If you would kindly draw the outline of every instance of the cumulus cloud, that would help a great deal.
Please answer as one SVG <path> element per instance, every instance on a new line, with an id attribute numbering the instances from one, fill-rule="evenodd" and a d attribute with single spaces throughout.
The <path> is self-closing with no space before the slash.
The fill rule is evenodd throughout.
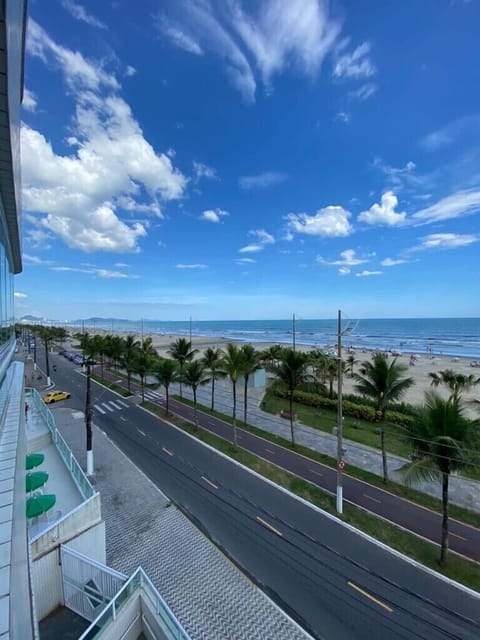
<path id="1" fill-rule="evenodd" d="M 382 195 L 380 204 L 376 203 L 372 205 L 369 209 L 360 213 L 357 220 L 372 225 L 380 225 L 395 226 L 404 224 L 406 220 L 406 213 L 394 211 L 398 204 L 398 199 L 392 191 L 388 191 Z"/>
<path id="2" fill-rule="evenodd" d="M 94 27 L 102 29 L 107 29 L 107 26 L 94 16 L 91 14 L 89 14 L 83 6 L 73 0 L 62 0 L 62 5 L 74 18 L 87 24 Z"/>
<path id="3" fill-rule="evenodd" d="M 305 213 L 291 213 L 285 216 L 287 223 L 287 230 L 288 236 L 291 240 L 294 234 L 303 234 L 324 237 L 341 237 L 351 235 L 353 228 L 349 220 L 352 214 L 340 206 L 328 206 L 319 210 L 313 215 L 309 215 Z"/>
<path id="4" fill-rule="evenodd" d="M 118 94 L 119 84 L 115 77 L 107 73 L 100 64 L 86 60 L 80 53 L 72 51 L 55 43 L 38 24 L 31 20 L 29 24 L 28 51 L 48 64 L 61 71 L 76 104 L 75 112 L 68 141 L 71 153 L 57 154 L 52 143 L 39 132 L 26 125 L 21 126 L 23 202 L 25 211 L 36 214 L 36 228 L 60 236 L 67 245 L 86 251 L 138 251 L 138 239 L 146 235 L 147 224 L 125 222 L 121 218 L 122 211 L 134 211 L 161 216 L 160 201 L 178 199 L 183 196 L 187 183 L 185 176 L 173 166 L 171 158 L 163 153 L 157 153 L 147 141 L 129 106 Z"/>
<path id="5" fill-rule="evenodd" d="M 222 210 L 218 208 L 214 210 L 206 210 L 201 214 L 200 219 L 203 220 L 214 223 L 221 223 L 221 218 L 229 215 L 229 212 Z"/>
<path id="6" fill-rule="evenodd" d="M 439 233 L 424 236 L 420 245 L 413 247 L 409 250 L 411 252 L 427 250 L 431 250 L 454 249 L 470 245 L 479 241 L 479 236 L 471 234 Z"/>
<path id="7" fill-rule="evenodd" d="M 31 112 L 35 112 L 37 107 L 37 97 L 34 92 L 31 91 L 24 87 L 22 106 L 25 110 Z"/>
<path id="8" fill-rule="evenodd" d="M 325 259 L 321 256 L 316 256 L 316 262 L 320 264 L 332 266 L 336 266 L 349 267 L 356 266 L 368 262 L 370 258 L 370 256 L 362 258 L 359 258 L 356 254 L 355 250 L 351 249 L 341 251 L 340 255 L 340 259 L 329 261 Z"/>
<path id="9" fill-rule="evenodd" d="M 185 0 L 180 0 L 170 5 L 170 13 L 160 15 L 156 23 L 160 31 L 176 46 L 197 55 L 208 51 L 219 57 L 231 82 L 242 94 L 246 101 L 254 102 L 257 85 L 257 72 L 269 92 L 273 78 L 288 68 L 301 74 L 312 75 L 318 72 L 326 55 L 331 51 L 341 29 L 340 22 L 331 17 L 329 3 L 313 0 L 267 0 L 253 5 L 254 11 L 248 12 L 239 0 L 203 2 L 192 2 Z"/>
<path id="10" fill-rule="evenodd" d="M 194 175 L 194 182 L 198 183 L 200 179 L 204 178 L 218 180 L 218 177 L 214 168 L 207 165 L 203 163 L 193 161 Z"/>
<path id="11" fill-rule="evenodd" d="M 18 299 L 22 298 L 26 298 L 28 297 L 27 294 L 26 294 L 19 292 L 14 292 L 14 297 Z"/>
<path id="12" fill-rule="evenodd" d="M 333 72 L 334 77 L 339 78 L 352 78 L 356 79 L 363 78 L 368 78 L 372 76 L 376 73 L 376 68 L 369 56 L 371 45 L 369 42 L 364 42 L 349 53 L 343 53 L 338 56 L 334 65 Z"/>
<path id="13" fill-rule="evenodd" d="M 247 190 L 267 188 L 285 181 L 288 177 L 286 174 L 278 172 L 266 172 L 255 175 L 239 177 L 239 184 L 242 189 Z"/>

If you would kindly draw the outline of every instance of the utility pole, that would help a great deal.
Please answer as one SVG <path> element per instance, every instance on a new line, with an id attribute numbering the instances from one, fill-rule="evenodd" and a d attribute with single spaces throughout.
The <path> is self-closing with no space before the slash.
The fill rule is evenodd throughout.
<path id="1" fill-rule="evenodd" d="M 87 361 L 86 397 L 85 413 L 86 435 L 87 463 L 87 476 L 93 475 L 94 471 L 94 465 L 92 439 L 93 439 L 92 428 L 92 417 L 91 394 L 91 383 L 90 360 L 88 356 Z"/>
<path id="2" fill-rule="evenodd" d="M 295 353 L 296 345 L 296 322 L 295 313 L 293 313 L 292 325 L 293 343 L 293 350 Z"/>
<path id="3" fill-rule="evenodd" d="M 190 315 L 189 322 L 189 336 L 190 346 L 192 342 L 192 318 Z"/>
<path id="4" fill-rule="evenodd" d="M 342 387 L 342 338 L 341 315 L 341 310 L 338 311 L 337 346 L 337 363 L 338 367 L 337 378 L 338 385 L 337 398 L 337 480 L 336 509 L 339 514 L 343 514 L 343 470 L 344 466 L 343 455 L 343 430 Z"/>

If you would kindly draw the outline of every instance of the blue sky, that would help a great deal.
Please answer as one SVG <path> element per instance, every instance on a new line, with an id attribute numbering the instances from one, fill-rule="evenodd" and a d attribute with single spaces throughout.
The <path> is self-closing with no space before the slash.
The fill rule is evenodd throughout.
<path id="1" fill-rule="evenodd" d="M 356 318 L 396 317 L 479 316 L 480 220 L 480 3 L 476 0 L 337 1 L 305 0 L 139 0 L 133 3 L 122 0 L 30 0 L 22 123 L 23 272 L 15 281 L 16 316 L 30 314 L 60 321 L 93 316 L 161 320 L 257 319 L 334 317 L 338 308 Z"/>

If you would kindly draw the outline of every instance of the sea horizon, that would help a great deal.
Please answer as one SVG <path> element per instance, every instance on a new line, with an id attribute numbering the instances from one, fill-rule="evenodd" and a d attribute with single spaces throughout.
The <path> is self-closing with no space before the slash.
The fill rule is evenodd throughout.
<path id="1" fill-rule="evenodd" d="M 188 320 L 183 321 L 141 320 L 137 321 L 113 318 L 91 318 L 62 324 L 72 327 L 115 332 L 199 337 L 255 343 L 295 344 L 323 348 L 334 347 L 337 342 L 337 319 L 292 319 L 274 320 Z M 453 318 L 388 318 L 351 320 L 345 317 L 342 321 L 342 342 L 345 348 L 360 350 L 377 349 L 402 353 L 460 356 L 480 359 L 480 318 L 474 317 Z"/>

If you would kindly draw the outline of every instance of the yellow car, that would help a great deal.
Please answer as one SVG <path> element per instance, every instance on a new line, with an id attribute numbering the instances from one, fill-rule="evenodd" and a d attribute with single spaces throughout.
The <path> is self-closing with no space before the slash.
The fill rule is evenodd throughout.
<path id="1" fill-rule="evenodd" d="M 44 402 L 47 404 L 59 401 L 70 398 L 71 394 L 65 391 L 52 391 L 43 397 Z"/>

